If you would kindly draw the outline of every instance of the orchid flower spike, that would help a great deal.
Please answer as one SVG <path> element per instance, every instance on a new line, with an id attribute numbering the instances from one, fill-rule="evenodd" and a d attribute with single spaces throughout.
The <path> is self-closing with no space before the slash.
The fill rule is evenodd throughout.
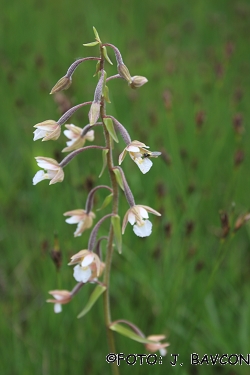
<path id="1" fill-rule="evenodd" d="M 87 132 L 88 133 L 83 136 L 81 136 L 82 132 L 82 129 L 72 124 L 66 124 L 65 126 L 68 130 L 64 131 L 65 136 L 70 140 L 66 142 L 67 146 L 61 151 L 63 152 L 67 152 L 75 150 L 82 147 L 85 143 L 86 140 L 90 141 L 90 142 L 94 140 L 94 130 L 91 130 Z"/>
<path id="2" fill-rule="evenodd" d="M 51 158 L 43 157 L 35 157 L 36 160 L 39 167 L 47 171 L 47 173 L 46 174 L 43 170 L 39 170 L 35 175 L 33 179 L 33 185 L 35 185 L 41 181 L 45 179 L 50 179 L 50 185 L 59 182 L 63 181 L 64 177 L 64 173 L 62 167 L 61 168 L 57 161 Z"/>
<path id="3" fill-rule="evenodd" d="M 81 235 L 85 230 L 91 227 L 93 223 L 93 219 L 95 218 L 95 214 L 91 211 L 92 212 L 87 213 L 87 211 L 83 209 L 77 209 L 75 210 L 69 211 L 64 213 L 64 216 L 71 216 L 71 217 L 66 219 L 65 221 L 69 224 L 78 224 L 77 227 L 76 231 L 74 233 L 74 237 L 81 236 Z"/>
<path id="4" fill-rule="evenodd" d="M 48 299 L 47 302 L 52 303 L 54 303 L 54 312 L 56 313 L 60 313 L 62 310 L 62 304 L 66 304 L 70 302 L 71 300 L 71 294 L 69 291 L 65 290 L 55 290 L 47 292 L 52 295 L 54 299 Z"/>
<path id="5" fill-rule="evenodd" d="M 159 152 L 152 152 L 146 149 L 150 147 L 145 145 L 145 144 L 135 140 L 128 144 L 119 157 L 119 165 L 121 164 L 125 157 L 127 153 L 128 152 L 133 161 L 136 163 L 143 174 L 147 173 L 149 171 L 153 164 L 151 160 L 148 158 L 153 157 L 157 157 L 162 154 Z"/>
<path id="6" fill-rule="evenodd" d="M 149 340 L 155 341 L 155 345 L 154 343 L 150 344 L 152 343 L 145 344 L 145 348 L 149 351 L 152 352 L 156 352 L 158 349 L 161 355 L 161 356 L 165 356 L 167 353 L 166 347 L 167 347 L 171 344 L 167 343 L 161 343 L 160 341 L 165 339 L 165 335 L 152 335 L 147 337 L 148 341 Z"/>
<path id="7" fill-rule="evenodd" d="M 71 257 L 71 261 L 69 265 L 77 264 L 74 268 L 74 273 L 73 275 L 76 281 L 85 283 L 88 282 L 95 281 L 97 277 L 99 277 L 103 271 L 105 266 L 101 261 L 97 254 L 91 251 L 87 250 L 81 250 L 76 254 Z"/>
<path id="8" fill-rule="evenodd" d="M 148 220 L 148 212 L 158 216 L 161 216 L 161 214 L 155 210 L 147 206 L 143 205 L 135 205 L 131 207 L 130 207 L 128 211 L 126 213 L 123 220 L 122 231 L 123 235 L 128 221 L 132 226 L 133 224 L 133 230 L 136 235 L 140 237 L 145 237 L 149 236 L 152 232 L 152 223 Z"/>
<path id="9" fill-rule="evenodd" d="M 52 120 L 48 120 L 34 125 L 35 128 L 37 128 L 34 132 L 34 136 L 33 140 L 35 141 L 39 139 L 43 138 L 42 141 L 55 140 L 57 140 L 59 137 L 61 132 L 61 128 L 59 124 L 56 121 Z"/>

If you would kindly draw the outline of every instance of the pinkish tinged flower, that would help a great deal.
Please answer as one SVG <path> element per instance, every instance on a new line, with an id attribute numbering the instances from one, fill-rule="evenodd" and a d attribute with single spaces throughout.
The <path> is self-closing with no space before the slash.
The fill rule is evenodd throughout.
<path id="1" fill-rule="evenodd" d="M 65 290 L 54 290 L 47 293 L 51 294 L 54 298 L 55 299 L 48 299 L 47 302 L 52 303 L 54 303 L 54 312 L 56 313 L 60 313 L 62 310 L 62 304 L 66 304 L 70 302 L 71 300 L 71 294 L 69 291 Z"/>
<path id="2" fill-rule="evenodd" d="M 149 171 L 153 164 L 151 160 L 148 158 L 153 157 L 157 157 L 162 153 L 158 152 L 150 152 L 150 151 L 146 149 L 150 147 L 145 145 L 145 144 L 135 140 L 128 144 L 119 157 L 119 165 L 121 164 L 125 157 L 127 153 L 128 152 L 133 161 L 136 163 L 143 174 L 147 173 Z"/>
<path id="3" fill-rule="evenodd" d="M 86 135 L 82 136 L 81 137 L 82 131 L 82 129 L 72 124 L 66 124 L 65 126 L 68 130 L 64 131 L 65 136 L 70 140 L 66 142 L 67 146 L 61 151 L 63 152 L 67 152 L 72 151 L 81 147 L 85 144 L 86 140 L 90 141 L 90 142 L 94 140 L 94 130 L 92 130 L 88 131 Z"/>
<path id="4" fill-rule="evenodd" d="M 35 185 L 41 181 L 45 179 L 50 179 L 50 185 L 59 182 L 63 181 L 64 177 L 64 173 L 62 168 L 60 166 L 57 161 L 51 158 L 43 157 L 35 157 L 36 160 L 39 167 L 47 171 L 46 174 L 43 170 L 39 170 L 35 175 L 33 179 L 33 185 Z"/>
<path id="5" fill-rule="evenodd" d="M 92 211 L 88 213 L 85 210 L 81 209 L 78 209 L 70 211 L 64 213 L 64 216 L 71 216 L 71 217 L 66 219 L 65 221 L 69 224 L 78 224 L 77 227 L 76 231 L 74 232 L 74 236 L 80 236 L 84 231 L 92 226 L 95 215 Z"/>
<path id="6" fill-rule="evenodd" d="M 42 141 L 55 140 L 59 138 L 61 132 L 61 128 L 56 121 L 52 120 L 48 120 L 34 125 L 35 128 L 37 128 L 34 132 L 34 136 L 33 140 L 35 141 L 39 139 L 43 138 Z"/>
<path id="7" fill-rule="evenodd" d="M 149 351 L 152 352 L 156 352 L 158 349 L 161 355 L 161 356 L 165 356 L 167 354 L 167 350 L 165 348 L 169 346 L 171 344 L 167 343 L 161 343 L 160 341 L 165 339 L 165 335 L 152 335 L 147 337 L 148 341 L 149 340 L 155 341 L 155 343 L 145 344 L 145 348 Z"/>
<path id="8" fill-rule="evenodd" d="M 136 235 L 140 237 L 145 237 L 149 236 L 152 232 L 152 223 L 148 220 L 148 212 L 158 216 L 161 216 L 161 214 L 155 210 L 147 206 L 143 205 L 134 205 L 127 211 L 124 217 L 122 228 L 123 235 L 128 221 L 132 226 L 133 224 L 133 230 Z"/>
<path id="9" fill-rule="evenodd" d="M 85 250 L 81 250 L 76 254 L 71 257 L 71 261 L 69 265 L 77 264 L 74 268 L 74 273 L 73 275 L 76 281 L 85 283 L 89 281 L 93 281 L 98 277 L 100 276 L 104 268 L 104 263 L 102 263 L 97 254 L 92 252 L 93 251 Z"/>

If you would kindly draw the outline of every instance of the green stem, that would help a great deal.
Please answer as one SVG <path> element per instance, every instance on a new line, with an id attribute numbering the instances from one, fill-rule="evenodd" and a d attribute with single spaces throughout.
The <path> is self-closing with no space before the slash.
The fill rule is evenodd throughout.
<path id="1" fill-rule="evenodd" d="M 110 353 L 116 353 L 114 334 L 112 330 L 111 331 L 109 327 L 112 321 L 111 319 L 110 302 L 110 276 L 112 260 L 113 250 L 114 231 L 111 223 L 109 232 L 106 257 L 105 264 L 104 282 L 106 289 L 103 295 L 104 297 L 104 313 L 106 328 L 108 344 Z M 107 165 L 109 172 L 112 187 L 113 191 L 113 206 L 112 213 L 117 215 L 118 211 L 118 184 L 115 177 L 113 170 L 114 164 L 113 166 L 112 148 L 111 139 L 103 121 L 104 134 L 106 142 L 106 146 L 109 151 L 107 154 Z M 102 98 L 100 113 L 102 121 L 106 115 L 105 104 L 104 100 Z M 112 366 L 112 371 L 114 375 L 119 375 L 119 368 L 115 362 Z M 101 59 L 100 68 L 103 69 L 104 67 L 104 58 L 102 48 L 100 48 L 101 52 Z"/>

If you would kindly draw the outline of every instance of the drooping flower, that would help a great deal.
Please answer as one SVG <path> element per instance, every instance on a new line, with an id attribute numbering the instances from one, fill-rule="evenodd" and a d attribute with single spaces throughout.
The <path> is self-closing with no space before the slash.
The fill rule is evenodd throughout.
<path id="1" fill-rule="evenodd" d="M 71 217 L 66 219 L 65 221 L 69 224 L 78 224 L 77 227 L 76 231 L 74 233 L 74 237 L 79 236 L 87 229 L 91 227 L 93 223 L 93 219 L 95 218 L 95 214 L 92 211 L 88 213 L 87 214 L 86 210 L 81 209 L 78 209 L 70 211 L 64 213 L 64 216 L 71 216 Z"/>
<path id="2" fill-rule="evenodd" d="M 148 341 L 149 340 L 155 341 L 155 343 L 151 343 L 145 344 L 145 348 L 149 351 L 152 352 L 156 352 L 158 349 L 161 355 L 161 356 L 165 356 L 167 353 L 166 347 L 167 347 L 171 344 L 167 343 L 161 343 L 160 341 L 165 339 L 167 337 L 164 335 L 152 335 L 147 337 Z"/>
<path id="3" fill-rule="evenodd" d="M 94 140 L 94 130 L 91 130 L 87 132 L 88 133 L 83 136 L 81 136 L 82 132 L 82 129 L 72 124 L 66 124 L 65 126 L 68 130 L 64 131 L 65 136 L 70 140 L 66 142 L 67 146 L 61 151 L 63 152 L 67 152 L 72 151 L 81 147 L 84 145 L 86 140 L 90 141 L 90 142 Z"/>
<path id="4" fill-rule="evenodd" d="M 54 298 L 55 299 L 48 299 L 47 302 L 52 303 L 54 303 L 54 312 L 56 313 L 60 313 L 62 310 L 62 304 L 66 304 L 70 302 L 71 300 L 71 294 L 69 291 L 65 290 L 54 290 L 47 293 L 51 294 Z"/>
<path id="5" fill-rule="evenodd" d="M 148 158 L 152 157 L 156 157 L 160 155 L 162 153 L 158 152 L 150 152 L 150 151 L 146 149 L 150 147 L 148 146 L 147 146 L 143 143 L 136 140 L 128 144 L 119 157 L 119 165 L 121 164 L 125 157 L 127 153 L 128 152 L 133 161 L 136 163 L 143 174 L 147 173 L 149 171 L 153 164 L 151 160 Z"/>
<path id="6" fill-rule="evenodd" d="M 158 216 L 161 216 L 161 214 L 155 210 L 147 206 L 143 205 L 135 205 L 131 207 L 130 208 L 126 213 L 123 220 L 122 231 L 123 235 L 128 221 L 132 226 L 133 224 L 133 230 L 136 235 L 140 237 L 145 237 L 149 236 L 152 232 L 152 223 L 148 220 L 148 212 Z"/>
<path id="7" fill-rule="evenodd" d="M 76 254 L 71 257 L 71 262 L 68 264 L 71 265 L 77 264 L 74 268 L 74 273 L 73 275 L 76 281 L 85 283 L 89 281 L 93 281 L 98 277 L 100 276 L 104 268 L 104 263 L 102 263 L 97 254 L 91 251 L 87 250 L 81 250 Z"/>
<path id="8" fill-rule="evenodd" d="M 35 175 L 33 179 L 33 185 L 35 185 L 41 181 L 45 179 L 50 179 L 50 185 L 59 182 L 63 181 L 64 177 L 64 173 L 62 168 L 57 161 L 51 158 L 43 157 L 35 157 L 36 160 L 39 167 L 48 172 L 46 174 L 43 170 L 39 170 Z"/>
<path id="9" fill-rule="evenodd" d="M 35 128 L 37 128 L 34 132 L 34 136 L 33 140 L 35 141 L 39 139 L 43 138 L 42 141 L 55 140 L 59 138 L 61 131 L 61 127 L 56 121 L 52 120 L 48 120 L 34 125 Z"/>

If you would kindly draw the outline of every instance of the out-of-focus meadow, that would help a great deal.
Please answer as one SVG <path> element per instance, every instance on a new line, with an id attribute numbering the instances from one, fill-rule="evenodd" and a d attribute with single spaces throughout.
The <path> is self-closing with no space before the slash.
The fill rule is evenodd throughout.
<path id="1" fill-rule="evenodd" d="M 126 158 L 123 167 L 137 203 L 148 205 L 162 212 L 162 218 L 152 217 L 153 233 L 147 240 L 136 237 L 129 224 L 123 238 L 123 253 L 114 255 L 111 281 L 112 319 L 124 318 L 137 324 L 146 335 L 164 333 L 171 345 L 162 365 L 132 366 L 136 374 L 165 374 L 169 371 L 178 374 L 249 374 L 248 365 L 191 367 L 189 354 L 241 353 L 245 355 L 250 352 L 250 226 L 244 219 L 250 208 L 250 134 L 249 130 L 250 72 L 249 52 L 250 34 L 250 3 L 246 0 L 217 1 L 180 0 L 108 1 L 25 0 L 21 2 L 2 0 L 1 19 L 0 71 L 1 113 L 0 182 L 1 216 L 0 243 L 1 252 L 0 275 L 1 310 L 0 319 L 0 374 L 11 375 L 99 374 L 112 372 L 104 357 L 108 354 L 103 317 L 103 307 L 101 299 L 84 318 L 77 320 L 76 316 L 83 308 L 93 287 L 88 284 L 58 316 L 46 302 L 48 289 L 71 289 L 74 285 L 71 268 L 67 266 L 70 255 L 87 246 L 89 231 L 77 238 L 73 237 L 74 227 L 65 223 L 64 212 L 84 206 L 88 190 L 97 184 L 109 182 L 106 175 L 97 179 L 102 166 L 101 153 L 94 150 L 82 154 L 66 167 L 64 183 L 49 186 L 46 180 L 32 187 L 32 178 L 38 169 L 34 157 L 40 155 L 62 160 L 61 151 L 67 141 L 63 134 L 57 142 L 32 142 L 33 125 L 47 119 L 57 120 L 68 107 L 92 99 L 96 83 L 94 62 L 87 62 L 76 70 L 71 88 L 57 97 L 48 95 L 52 87 L 76 58 L 98 54 L 98 47 L 85 48 L 81 45 L 94 40 L 92 26 L 96 27 L 103 41 L 112 43 L 119 48 L 132 75 L 145 75 L 150 82 L 136 92 L 120 79 L 109 84 L 111 102 L 106 109 L 129 130 L 132 139 L 136 139 L 163 153 L 148 174 L 142 175 L 130 158 Z M 145 347 L 116 334 L 118 352 L 145 353 Z M 63 260 L 61 270 L 57 272 L 50 256 L 54 243 L 54 233 L 58 234 Z M 87 124 L 87 111 L 84 107 L 73 116 L 72 123 L 82 127 Z M 169 353 L 179 353 L 179 364 L 171 370 Z M 116 74 L 115 58 L 109 50 L 114 66 L 107 66 L 108 75 Z M 121 193 L 120 216 L 129 208 Z M 121 139 L 114 151 L 116 159 L 125 146 Z M 106 193 L 99 191 L 95 207 L 101 206 Z M 95 143 L 103 145 L 102 132 L 97 129 Z M 122 363 L 121 374 L 130 374 L 131 366 Z M 100 231 L 104 236 L 108 227 L 107 222 Z M 242 226 L 235 232 L 235 226 L 241 218 Z"/>

